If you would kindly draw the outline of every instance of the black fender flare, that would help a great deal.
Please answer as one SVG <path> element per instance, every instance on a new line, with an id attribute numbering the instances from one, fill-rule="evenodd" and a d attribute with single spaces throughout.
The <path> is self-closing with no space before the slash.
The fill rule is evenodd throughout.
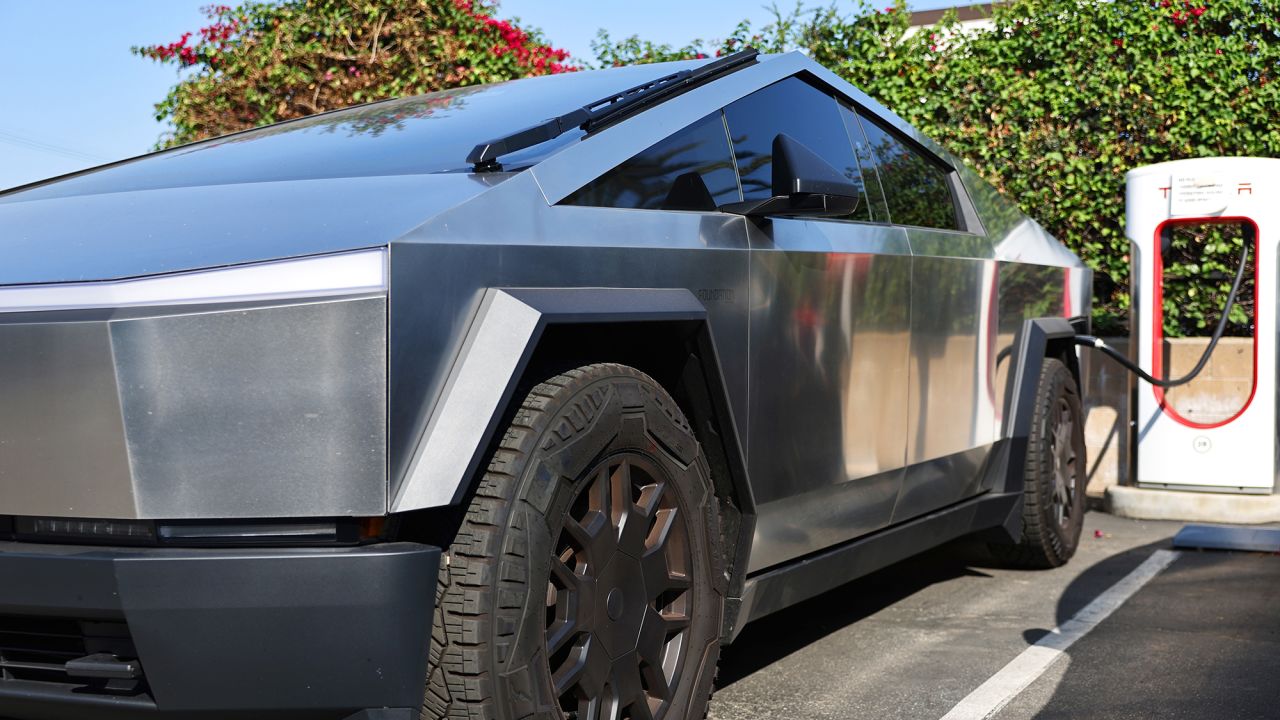
<path id="1" fill-rule="evenodd" d="M 1024 471 L 1035 408 L 1037 387 L 1045 359 L 1063 353 L 1078 383 L 1081 379 L 1072 340 L 1078 332 L 1075 321 L 1060 317 L 1026 318 L 1014 339 L 1011 354 L 1012 377 L 1006 388 L 1001 438 L 1005 438 L 989 461 L 987 487 L 994 493 L 1022 495 L 1024 487 Z M 1022 503 L 1020 499 L 990 537 L 1000 541 L 1016 541 L 1022 533 Z"/>

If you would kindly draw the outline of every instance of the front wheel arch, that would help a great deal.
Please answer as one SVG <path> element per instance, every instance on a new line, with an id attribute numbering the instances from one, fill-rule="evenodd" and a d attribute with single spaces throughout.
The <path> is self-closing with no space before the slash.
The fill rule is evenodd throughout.
<path id="1" fill-rule="evenodd" d="M 403 503 L 415 478 L 412 473 L 392 484 L 397 503 L 393 508 L 402 537 L 448 546 L 483 475 L 483 462 L 501 442 L 499 432 L 519 409 L 521 397 L 545 377 L 593 363 L 616 363 L 633 367 L 651 376 L 687 414 L 709 466 L 721 512 L 728 590 L 723 636 L 728 641 L 737 625 L 755 519 L 755 505 L 748 480 L 744 456 L 717 347 L 705 306 L 688 289 L 616 289 L 612 288 L 508 289 L 489 289 L 470 330 L 467 346 L 491 324 L 506 343 L 502 350 L 512 355 L 510 376 L 484 378 L 490 388 L 503 388 L 502 400 L 491 413 L 486 411 L 488 430 L 476 440 L 474 454 L 458 477 L 451 499 L 430 505 Z M 458 380 L 470 359 L 464 347 L 445 386 Z M 510 323 L 499 308 L 517 309 L 526 316 L 520 323 Z"/>

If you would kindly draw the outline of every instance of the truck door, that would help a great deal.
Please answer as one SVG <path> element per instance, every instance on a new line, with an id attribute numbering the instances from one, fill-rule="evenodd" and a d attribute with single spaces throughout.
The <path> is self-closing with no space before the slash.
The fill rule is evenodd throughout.
<path id="1" fill-rule="evenodd" d="M 904 485 L 891 519 L 898 523 L 979 493 L 982 467 L 995 439 L 994 409 L 996 400 L 991 390 L 991 314 L 995 293 L 995 262 L 990 240 L 980 233 L 968 232 L 957 202 L 955 172 L 931 153 L 863 113 L 860 124 L 868 151 L 875 163 L 893 224 L 905 228 L 912 248 L 912 264 L 908 423 Z"/>
<path id="2" fill-rule="evenodd" d="M 905 229 L 889 227 L 878 185 L 870 177 L 854 215 L 831 219 L 772 218 L 748 221 L 751 257 L 748 464 L 758 511 L 756 538 L 749 570 L 760 570 L 887 526 L 903 480 L 907 425 L 911 257 Z M 864 177 L 845 124 L 856 119 L 835 97 L 795 76 L 771 85 L 726 107 L 725 113 L 746 201 L 771 196 L 772 142 L 779 133 L 788 134 L 857 181 Z"/>

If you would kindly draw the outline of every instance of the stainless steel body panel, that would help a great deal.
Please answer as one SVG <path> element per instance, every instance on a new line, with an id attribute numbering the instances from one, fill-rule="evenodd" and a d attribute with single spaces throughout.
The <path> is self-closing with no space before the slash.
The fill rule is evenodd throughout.
<path id="1" fill-rule="evenodd" d="M 912 246 L 910 399 L 907 438 L 907 471 L 902 494 L 893 514 L 893 521 L 905 520 L 961 500 L 977 492 L 978 469 L 996 436 L 995 417 L 997 400 L 989 383 L 988 364 L 991 356 L 990 315 L 984 311 L 995 297 L 991 240 L 981 235 L 910 228 L 907 232 Z"/>
<path id="2" fill-rule="evenodd" d="M 902 484 L 908 423 L 911 259 L 907 235 L 901 228 L 847 222 L 777 219 L 752 230 L 751 390 L 748 465 L 758 506 L 757 529 L 750 570 L 762 569 L 888 525 Z"/>
<path id="3" fill-rule="evenodd" d="M 747 385 L 746 362 L 748 290 L 748 255 L 744 218 L 717 213 L 671 212 L 546 205 L 528 173 L 520 175 L 454 212 L 445 213 L 412 232 L 391 249 L 390 422 L 390 457 L 392 497 L 396 497 L 407 476 L 413 453 L 441 396 L 487 288 L 522 287 L 682 288 L 706 298 L 707 316 L 721 353 L 721 365 L 740 434 L 745 436 Z M 472 221 L 476 214 L 490 218 L 485 224 Z"/>
<path id="4" fill-rule="evenodd" d="M 0 263 L 0 286 L 119 279 L 382 246 L 431 216 L 485 190 L 488 185 L 459 174 L 328 179 L 173 188 L 20 201 L 23 195 L 0 196 L 0 246 L 5 261 Z"/>
<path id="5" fill-rule="evenodd" d="M 952 157 L 856 89 L 798 53 L 771 57 L 586 135 L 578 129 L 523 157 L 525 172 L 469 173 L 425 162 L 421 175 L 406 169 L 416 146 L 389 138 L 429 138 L 431 102 L 407 102 L 416 114 L 403 129 L 386 105 L 336 113 L 327 122 L 380 149 L 387 175 L 348 149 L 341 156 L 361 167 L 343 176 L 227 178 L 204 186 L 194 176 L 147 183 L 144 158 L 127 174 L 138 187 L 104 191 L 102 177 L 62 193 L 56 184 L 0 196 L 0 285 L 98 281 L 390 246 L 389 295 L 376 299 L 280 303 L 240 310 L 199 306 L 67 321 L 63 315 L 18 319 L 0 305 L 0 386 L 10 403 L 0 414 L 0 513 L 112 517 L 237 517 L 377 514 L 456 503 L 474 438 L 495 412 L 516 363 L 510 359 L 535 320 L 517 303 L 491 300 L 503 288 L 622 288 L 686 290 L 703 303 L 759 516 L 750 570 L 770 568 L 981 493 L 984 467 L 1009 434 L 1005 408 L 1012 381 L 1007 350 L 1024 317 L 1086 315 L 1090 273 L 1079 260 Z M 776 80 L 803 73 L 954 165 L 967 233 L 826 220 L 753 219 L 717 212 L 635 210 L 557 205 L 591 180 L 673 133 Z M 485 105 L 506 92 L 532 99 L 532 87 L 564 92 L 573 78 L 450 94 L 450 103 Z M 613 92 L 676 68 L 653 67 L 586 74 L 577 81 Z M 267 130 L 240 145 L 210 143 L 188 150 L 246 153 Z M 547 107 L 570 101 L 583 102 L 583 89 L 548 96 Z M 316 134 L 278 132 L 299 143 Z M 43 370 L 37 357 L 59 356 Z"/>
<path id="6" fill-rule="evenodd" d="M 456 504 L 467 494 L 469 477 L 480 467 L 496 420 L 502 417 L 507 403 L 521 400 L 510 396 L 527 360 L 532 356 L 543 333 L 550 325 L 568 322 L 699 322 L 706 319 L 705 308 L 689 289 L 559 288 L 506 288 L 486 290 L 459 357 L 450 371 L 440 400 L 436 403 L 421 441 L 414 451 L 405 477 L 391 500 L 391 512 Z"/>
<path id="7" fill-rule="evenodd" d="M 903 485 L 893 512 L 892 523 L 906 521 L 946 507 L 973 496 L 986 489 L 981 484 L 987 477 L 985 472 L 987 463 L 994 449 L 994 444 L 987 444 L 960 451 L 949 455 L 914 463 L 906 469 Z"/>
<path id="8" fill-rule="evenodd" d="M 0 376 L 3 380 L 3 404 L 0 408 L 0 512 L 22 512 L 40 515 L 131 517 L 137 512 L 111 351 L 111 336 L 106 323 L 67 323 L 55 325 L 35 324 L 0 324 Z"/>
<path id="9" fill-rule="evenodd" d="M 0 419 L 0 513 L 64 517 L 141 518 L 277 517 L 383 513 L 386 507 L 385 428 L 385 298 L 380 296 L 228 309 L 151 310 L 114 316 L 109 312 L 0 314 L 0 378 L 4 378 L 5 404 Z"/>
<path id="10" fill-rule="evenodd" d="M 462 348 L 416 447 L 409 450 L 409 464 L 391 499 L 390 510 L 394 512 L 452 504 L 462 482 L 466 466 L 457 459 L 472 454 L 477 446 L 484 443 L 486 431 L 494 414 L 501 414 L 506 386 L 494 378 L 510 378 L 515 373 L 538 327 L 540 313 L 503 291 L 487 290 Z"/>

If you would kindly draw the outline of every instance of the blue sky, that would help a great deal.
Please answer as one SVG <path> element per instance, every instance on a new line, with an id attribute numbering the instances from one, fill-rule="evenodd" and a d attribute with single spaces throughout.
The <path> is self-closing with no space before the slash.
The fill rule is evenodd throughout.
<path id="1" fill-rule="evenodd" d="M 214 0 L 45 0 L 41 2 L 0 1 L 0 174 L 0 189 L 148 152 L 166 128 L 154 119 L 153 106 L 178 79 L 175 69 L 130 55 L 129 46 L 172 41 L 204 24 L 199 8 Z M 504 0 L 499 14 L 541 28 L 552 41 L 578 57 L 592 59 L 590 44 L 600 27 L 619 38 L 632 34 L 677 45 L 693 38 L 721 39 L 740 19 L 749 18 L 758 26 L 772 17 L 766 4 L 731 0 Z M 915 0 L 915 10 L 966 4 L 965 0 Z M 851 9 L 856 3 L 839 0 L 838 5 Z M 788 0 L 778 0 L 779 7 L 790 8 Z"/>

